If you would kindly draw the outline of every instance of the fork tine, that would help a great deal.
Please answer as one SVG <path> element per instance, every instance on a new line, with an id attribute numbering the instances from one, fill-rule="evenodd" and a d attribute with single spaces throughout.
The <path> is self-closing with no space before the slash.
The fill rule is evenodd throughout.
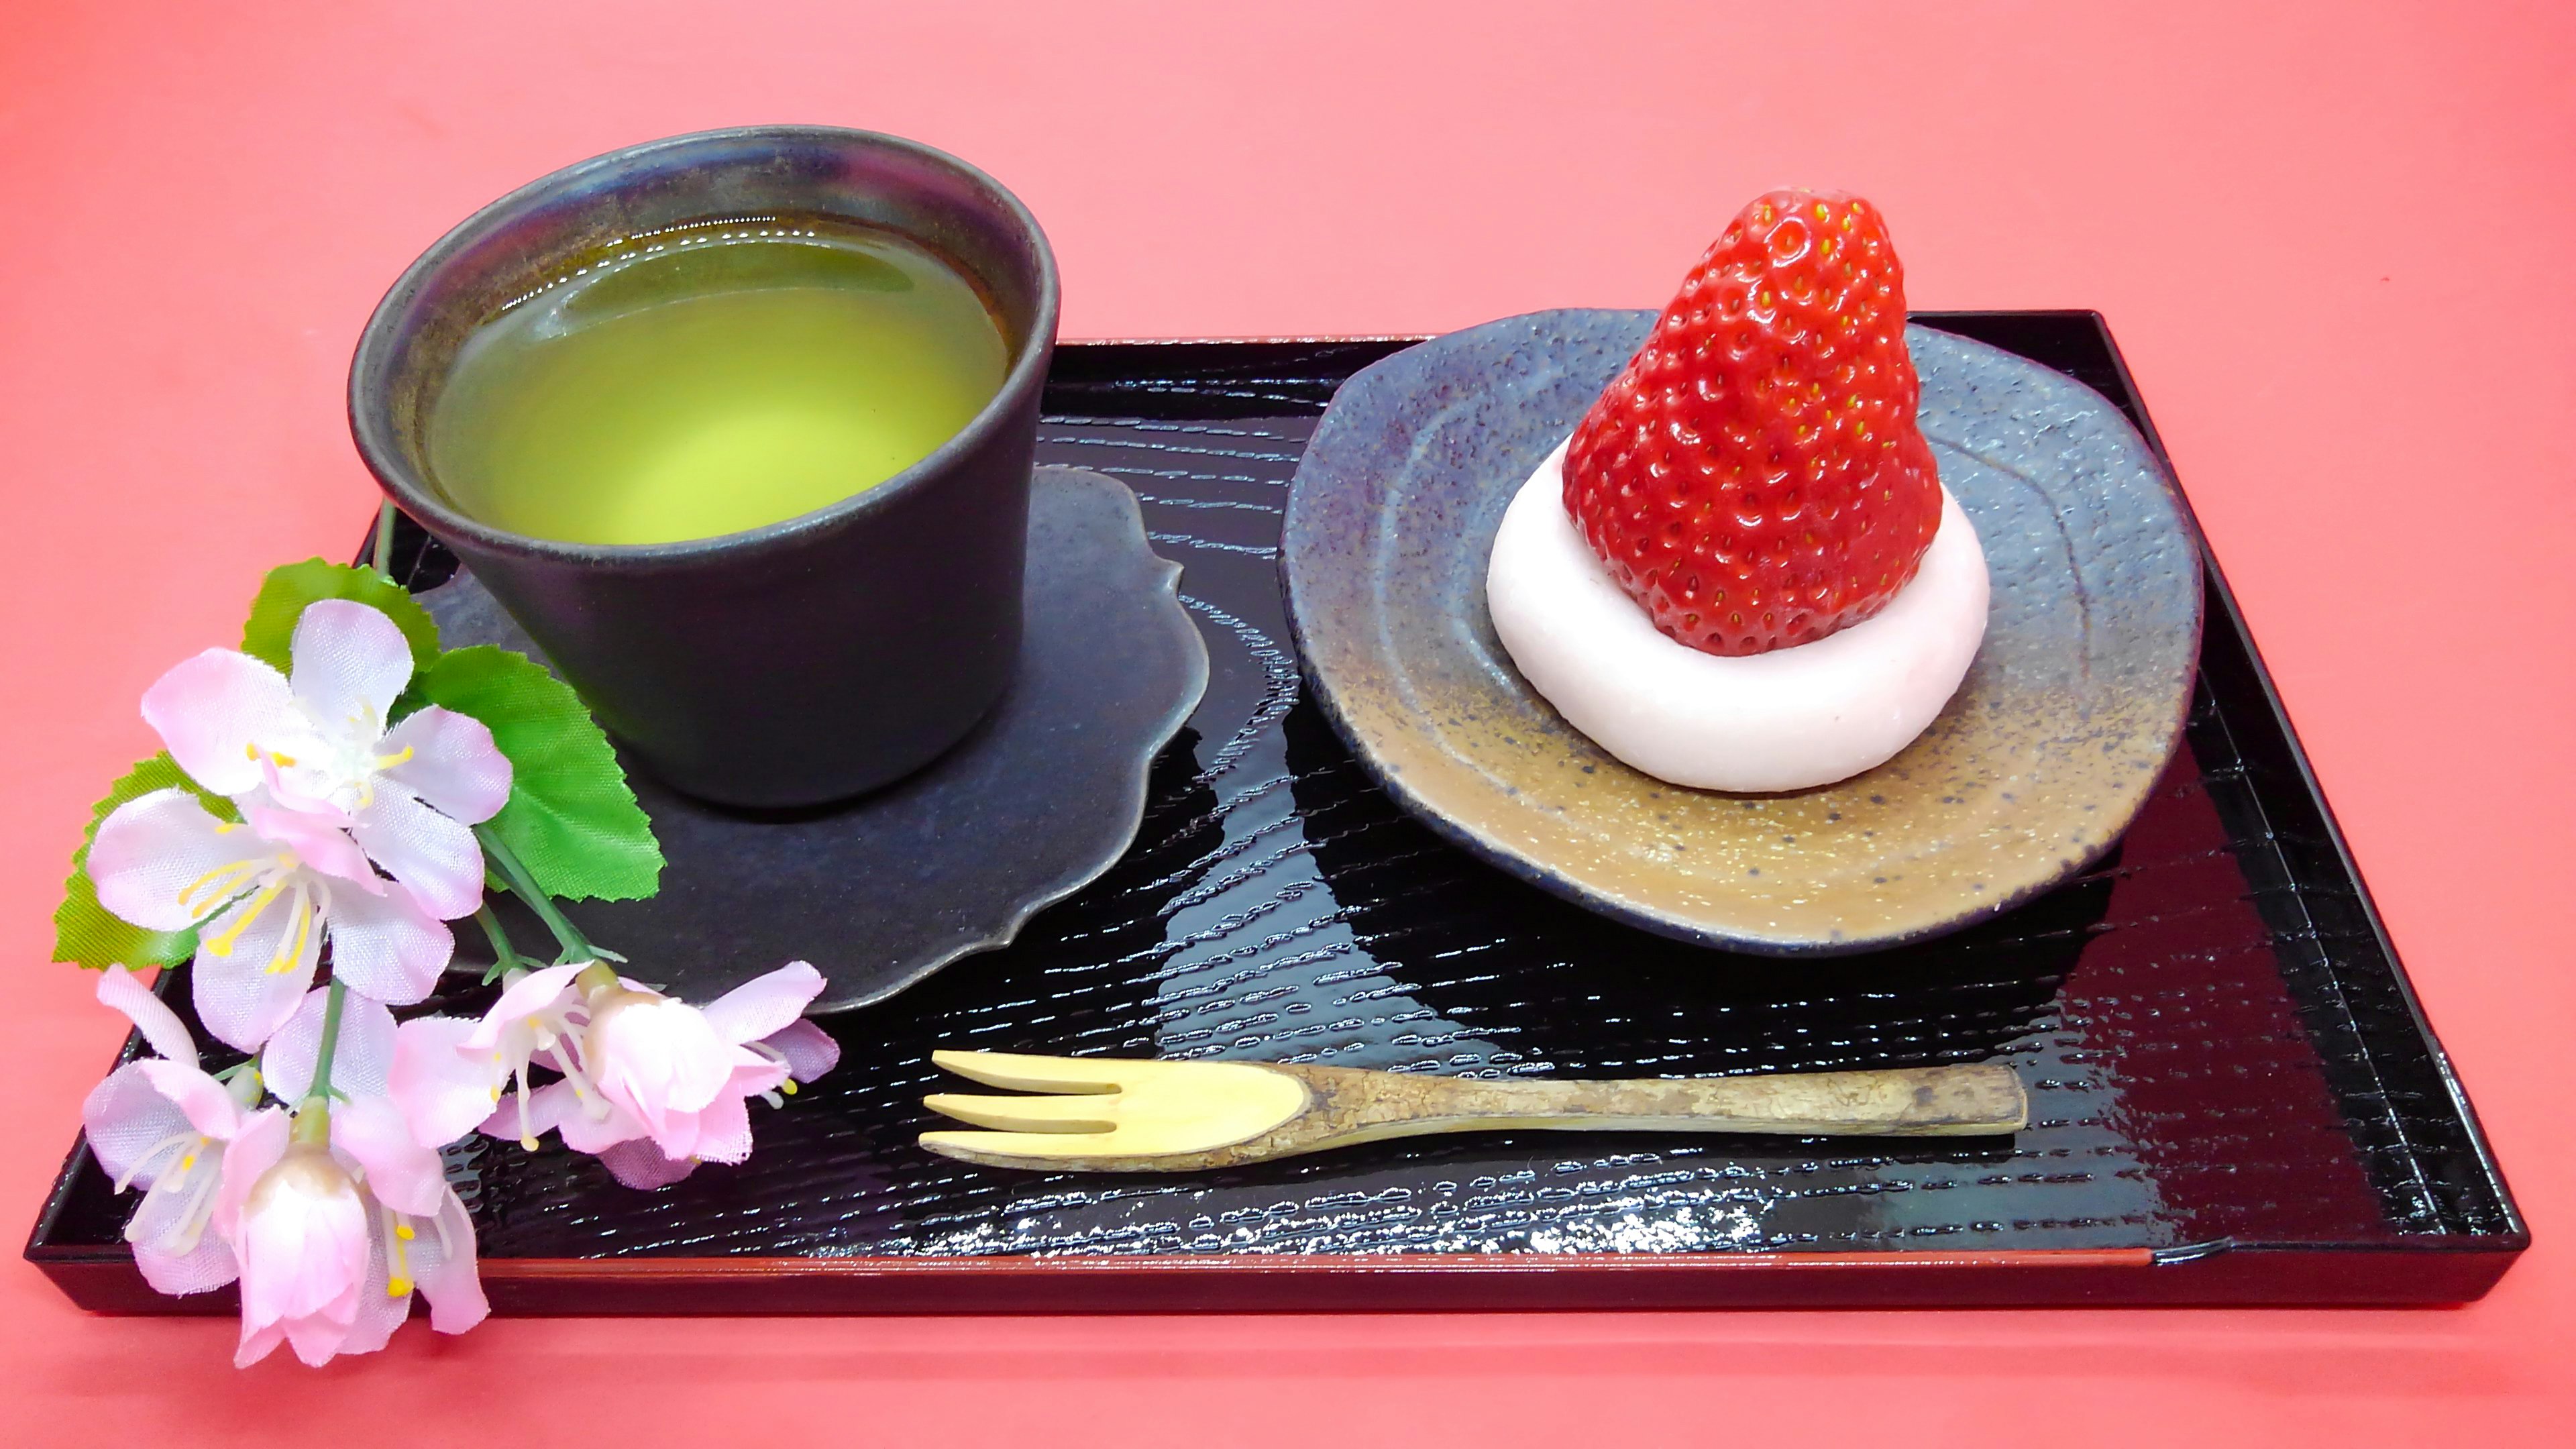
<path id="1" fill-rule="evenodd" d="M 918 1145 L 940 1155 L 979 1164 L 1009 1166 L 1040 1166 L 1101 1159 L 1098 1134 L 1069 1132 L 935 1131 L 921 1134 Z"/>
<path id="2" fill-rule="evenodd" d="M 994 1129 L 1000 1132 L 1095 1135 L 1112 1131 L 1116 1125 L 1105 1110 L 1110 1098 L 1102 1093 L 1011 1097 L 961 1094 L 934 1094 L 923 1097 L 924 1107 L 978 1127 Z"/>
<path id="3" fill-rule="evenodd" d="M 1117 1090 L 1123 1073 L 1132 1076 L 1140 1066 L 1154 1065 L 1131 1060 L 1091 1059 L 947 1050 L 932 1051 L 933 1064 L 986 1085 L 1022 1091 L 1074 1093 L 1103 1093 Z"/>

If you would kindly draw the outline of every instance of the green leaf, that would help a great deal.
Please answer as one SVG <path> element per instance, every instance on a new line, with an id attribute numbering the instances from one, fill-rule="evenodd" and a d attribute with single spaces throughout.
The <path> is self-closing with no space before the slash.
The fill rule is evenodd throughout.
<path id="1" fill-rule="evenodd" d="M 635 800 L 607 739 L 572 689 L 522 654 L 482 644 L 438 654 L 416 684 L 425 700 L 483 721 L 513 768 L 512 794 L 491 825 L 544 891 L 564 899 L 639 899 L 655 894 L 663 859 L 647 817 Z"/>
<path id="2" fill-rule="evenodd" d="M 195 786 L 166 751 L 140 763 L 116 782 L 96 807 L 73 861 L 73 871 L 66 883 L 64 898 L 55 913 L 55 960 L 101 970 L 115 963 L 133 967 L 174 964 L 195 954 L 196 931 L 160 932 L 138 927 L 111 914 L 100 903 L 85 865 L 99 825 L 119 806 L 153 791 L 175 787 L 188 789 L 220 819 L 236 818 L 229 804 Z"/>
<path id="3" fill-rule="evenodd" d="M 348 599 L 377 608 L 388 615 L 411 644 L 416 671 L 427 669 L 440 650 L 437 626 L 409 592 L 375 569 L 332 564 L 316 558 L 274 569 L 267 576 L 253 602 L 244 629 L 242 651 L 286 672 L 290 667 L 290 645 L 296 623 L 307 605 L 327 599 Z"/>

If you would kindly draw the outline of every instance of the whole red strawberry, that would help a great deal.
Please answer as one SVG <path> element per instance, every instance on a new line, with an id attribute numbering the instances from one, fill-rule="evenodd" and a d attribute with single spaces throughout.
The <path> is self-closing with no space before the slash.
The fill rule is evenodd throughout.
<path id="1" fill-rule="evenodd" d="M 1575 429 L 1564 464 L 1564 504 L 1594 551 L 1667 636 L 1716 655 L 1749 655 L 1817 640 L 1874 615 L 1911 579 L 1939 524 L 1942 503 L 1934 461 L 1914 419 L 1919 387 L 1905 344 L 1902 271 L 1877 210 L 1856 197 L 1781 190 L 1753 201 L 1707 251 L 1638 352 Z"/>

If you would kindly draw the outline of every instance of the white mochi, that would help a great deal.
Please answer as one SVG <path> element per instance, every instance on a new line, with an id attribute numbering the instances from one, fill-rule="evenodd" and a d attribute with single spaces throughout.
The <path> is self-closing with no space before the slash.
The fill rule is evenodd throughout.
<path id="1" fill-rule="evenodd" d="M 1539 467 L 1508 508 L 1492 550 L 1486 590 L 1496 630 L 1520 673 L 1571 723 L 1616 758 L 1649 775 L 1678 785 L 1730 792 L 1779 792 L 1827 785 L 1873 768 L 1897 754 L 1931 723 L 1959 687 L 1982 641 L 1988 614 L 1988 571 L 1976 532 L 1945 487 L 1940 524 L 1915 577 L 1876 616 L 1820 640 L 1750 656 L 1719 656 L 1664 636 L 1591 550 L 1563 505 L 1562 444 Z"/>

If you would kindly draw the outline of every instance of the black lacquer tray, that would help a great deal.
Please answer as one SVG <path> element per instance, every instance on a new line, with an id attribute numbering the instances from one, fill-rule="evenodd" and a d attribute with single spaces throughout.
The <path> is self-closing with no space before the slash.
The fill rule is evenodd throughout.
<path id="1" fill-rule="evenodd" d="M 1339 381 L 1405 340 L 1068 345 L 1057 356 L 1040 458 L 1109 472 L 1131 484 L 1209 642 L 1214 672 L 1202 707 L 1157 767 L 1142 835 L 1120 864 L 992 954 L 969 958 L 894 1000 L 826 1020 L 847 1050 L 841 1070 L 756 1123 L 756 1156 L 648 1196 L 618 1187 L 588 1158 L 486 1142 L 461 1150 L 494 1306 L 514 1313 L 1085 1310 L 2142 1302 L 2439 1302 L 2480 1295 L 2529 1241 L 2465 1097 L 2429 1031 L 2215 567 L 2200 689 L 2184 748 L 2122 845 L 2088 874 L 2021 910 L 1963 934 L 1871 957 L 1791 962 L 1716 955 L 1604 922 L 1448 847 L 1373 789 L 1302 692 L 1281 614 L 1275 556 L 1283 498 L 1304 440 Z M 1458 1073 L 1652 1076 L 2009 1060 L 2033 1091 L 2033 1125 L 2009 1143 L 1524 1134 L 1399 1142 L 1190 1178 L 1092 1177 L 978 1169 L 920 1152 L 931 1048 L 1274 1059 Z M 229 1311 L 229 1294 L 169 1301 L 145 1288 L 118 1238 L 129 1205 L 76 1146 L 27 1251 L 81 1305 L 111 1311 Z M 2017 351 L 2101 390 L 2155 437 L 2106 329 L 2091 312 L 1929 314 L 1918 320 Z M 424 585 L 453 567 L 409 531 L 398 555 Z"/>

